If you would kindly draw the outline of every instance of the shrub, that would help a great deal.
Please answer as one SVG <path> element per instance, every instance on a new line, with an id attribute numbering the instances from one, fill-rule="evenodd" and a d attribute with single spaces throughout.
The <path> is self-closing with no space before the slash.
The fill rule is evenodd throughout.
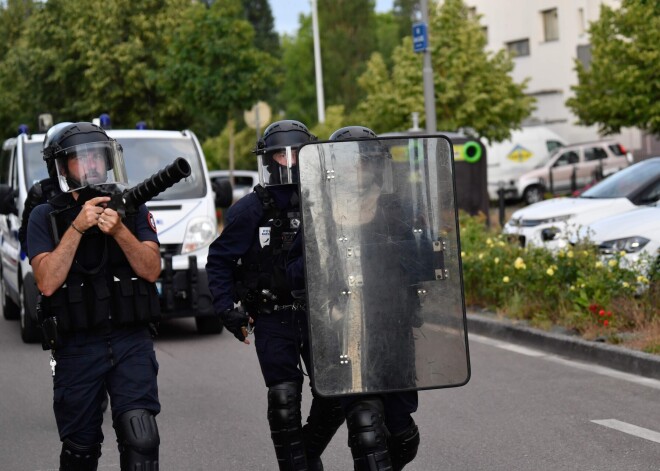
<path id="1" fill-rule="evenodd" d="M 620 254 L 607 259 L 601 257 L 596 247 L 585 241 L 555 253 L 543 248 L 523 248 L 515 241 L 508 240 L 506 236 L 486 227 L 484 217 L 460 214 L 461 250 L 466 301 L 468 305 L 485 307 L 509 317 L 528 320 L 531 325 L 544 328 L 558 325 L 574 331 L 587 338 L 603 337 L 613 342 L 621 341 L 621 333 L 628 332 L 657 331 L 660 321 L 657 308 L 659 295 L 658 280 L 654 274 L 642 275 L 639 267 L 622 267 Z M 642 349 L 660 349 L 660 337 L 652 334 Z"/>

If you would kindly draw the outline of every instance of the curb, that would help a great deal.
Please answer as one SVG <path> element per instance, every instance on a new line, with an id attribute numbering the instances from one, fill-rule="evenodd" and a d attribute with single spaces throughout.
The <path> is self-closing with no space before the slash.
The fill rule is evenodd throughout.
<path id="1" fill-rule="evenodd" d="M 470 333 L 511 341 L 574 359 L 589 362 L 628 373 L 660 380 L 660 355 L 653 355 L 613 345 L 581 339 L 576 337 L 549 332 L 525 326 L 503 318 L 473 313 L 467 313 L 468 337 Z"/>

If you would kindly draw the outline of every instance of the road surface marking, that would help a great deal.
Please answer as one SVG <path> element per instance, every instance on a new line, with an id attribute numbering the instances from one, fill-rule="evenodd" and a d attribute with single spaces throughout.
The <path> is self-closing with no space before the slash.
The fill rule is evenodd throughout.
<path id="1" fill-rule="evenodd" d="M 510 343 L 474 334 L 468 334 L 469 340 L 532 357 L 540 358 L 545 360 L 601 375 L 626 381 L 660 390 L 660 381 L 655 379 L 643 377 L 596 365 L 595 364 L 583 363 L 553 355 L 542 351 L 520 346 L 514 345 Z"/>
<path id="2" fill-rule="evenodd" d="M 592 420 L 591 422 L 613 429 L 641 438 L 655 442 L 660 444 L 660 433 L 652 430 L 640 427 L 624 422 L 613 419 L 607 419 L 603 420 Z"/>

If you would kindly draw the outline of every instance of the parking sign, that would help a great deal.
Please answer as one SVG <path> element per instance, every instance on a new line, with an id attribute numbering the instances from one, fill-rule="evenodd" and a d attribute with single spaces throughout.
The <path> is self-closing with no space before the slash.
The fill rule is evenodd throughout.
<path id="1" fill-rule="evenodd" d="M 428 44 L 427 31 L 427 24 L 420 22 L 412 24 L 413 47 L 414 53 L 421 52 L 425 52 L 427 48 Z"/>

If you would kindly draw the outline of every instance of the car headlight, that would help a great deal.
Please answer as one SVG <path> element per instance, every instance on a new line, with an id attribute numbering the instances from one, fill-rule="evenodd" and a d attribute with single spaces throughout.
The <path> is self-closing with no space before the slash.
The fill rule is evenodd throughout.
<path id="1" fill-rule="evenodd" d="M 210 244 L 214 239 L 217 232 L 217 228 L 214 224 L 211 218 L 202 217 L 191 219 L 187 226 L 181 251 L 182 255 L 199 249 Z"/>
<path id="2" fill-rule="evenodd" d="M 649 243 L 649 239 L 639 236 L 630 237 L 612 240 L 602 242 L 599 246 L 599 250 L 604 254 L 612 254 L 624 251 L 628 253 L 634 253 L 638 252 Z"/>

